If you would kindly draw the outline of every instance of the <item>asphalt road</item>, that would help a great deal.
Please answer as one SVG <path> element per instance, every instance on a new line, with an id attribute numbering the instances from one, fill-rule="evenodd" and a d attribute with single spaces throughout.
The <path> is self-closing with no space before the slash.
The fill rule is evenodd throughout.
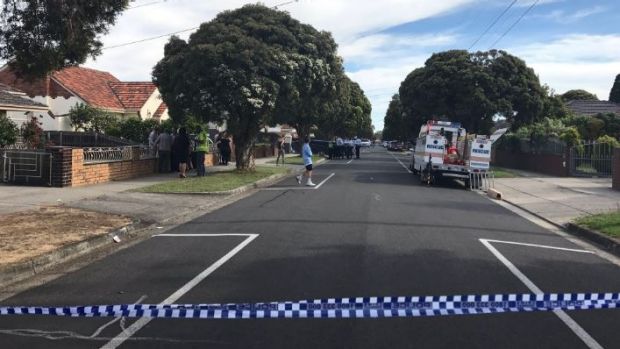
<path id="1" fill-rule="evenodd" d="M 544 292 L 620 292 L 620 267 L 594 254 L 491 241 L 484 245 L 484 239 L 581 250 L 579 246 L 528 221 L 484 197 L 451 182 L 438 187 L 422 187 L 397 159 L 406 164 L 407 158 L 376 149 L 355 161 L 334 160 L 316 168 L 314 182 L 323 184 L 317 190 L 299 187 L 292 176 L 277 185 L 222 209 L 168 231 L 172 236 L 154 237 L 58 279 L 1 302 L 5 305 L 69 305 L 172 302 L 177 303 L 215 303 L 277 301 L 337 297 L 527 293 L 534 287 Z M 620 310 L 566 311 L 565 316 L 548 312 L 409 318 L 354 319 L 189 320 L 175 319 L 140 320 L 100 318 L 57 318 L 26 316 L 0 317 L 0 348 L 97 348 L 101 347 L 142 348 L 191 347 L 210 348 L 620 348 Z M 521 279 L 499 259 L 498 254 L 520 271 Z"/>

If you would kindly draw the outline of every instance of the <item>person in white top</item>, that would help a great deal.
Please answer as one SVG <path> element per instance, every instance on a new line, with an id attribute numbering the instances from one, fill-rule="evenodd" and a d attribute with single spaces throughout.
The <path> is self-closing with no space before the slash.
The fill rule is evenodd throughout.
<path id="1" fill-rule="evenodd" d="M 360 153 L 361 143 L 361 139 L 360 139 L 356 136 L 354 139 L 354 143 L 355 149 L 356 159 L 360 159 Z"/>

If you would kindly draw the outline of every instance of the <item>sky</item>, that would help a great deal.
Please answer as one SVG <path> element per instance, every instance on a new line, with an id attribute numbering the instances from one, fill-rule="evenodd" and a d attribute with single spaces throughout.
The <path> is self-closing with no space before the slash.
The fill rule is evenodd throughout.
<path id="1" fill-rule="evenodd" d="M 375 130 L 382 130 L 385 113 L 392 95 L 398 92 L 399 85 L 411 71 L 422 66 L 433 53 L 453 49 L 477 50 L 502 49 L 525 60 L 526 64 L 534 69 L 543 84 L 547 85 L 556 93 L 563 93 L 571 89 L 584 89 L 597 95 L 599 99 L 606 100 L 616 75 L 620 72 L 620 3 L 616 0 L 423 0 L 297 0 L 263 0 L 263 4 L 287 11 L 295 18 L 320 30 L 330 31 L 339 45 L 339 54 L 343 57 L 346 71 L 350 78 L 359 83 L 372 103 L 372 117 Z M 123 81 L 150 81 L 152 68 L 163 56 L 163 48 L 169 37 L 122 46 L 118 45 L 192 28 L 212 19 L 221 11 L 234 9 L 253 1 L 227 0 L 134 0 L 102 40 L 104 44 L 103 54 L 86 62 L 85 66 L 110 72 Z M 178 34 L 185 40 L 194 30 Z"/>

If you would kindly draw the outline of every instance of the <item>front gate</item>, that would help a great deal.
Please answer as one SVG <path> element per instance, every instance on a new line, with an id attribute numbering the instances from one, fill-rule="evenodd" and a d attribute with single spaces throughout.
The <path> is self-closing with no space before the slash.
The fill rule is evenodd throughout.
<path id="1" fill-rule="evenodd" d="M 51 186 L 52 182 L 52 154 L 44 152 L 32 151 L 20 151 L 6 150 L 2 157 L 2 176 L 1 181 L 17 184 L 40 185 Z"/>
<path id="2" fill-rule="evenodd" d="M 612 177 L 613 156 L 614 148 L 612 145 L 604 143 L 591 143 L 572 147 L 570 150 L 570 172 L 571 176 L 582 177 Z"/>

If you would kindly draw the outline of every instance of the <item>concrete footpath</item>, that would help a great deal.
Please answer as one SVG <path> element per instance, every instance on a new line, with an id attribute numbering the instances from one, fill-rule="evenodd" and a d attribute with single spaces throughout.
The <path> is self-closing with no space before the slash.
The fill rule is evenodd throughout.
<path id="1" fill-rule="evenodd" d="M 563 226 L 577 218 L 582 216 L 620 210 L 620 192 L 612 189 L 611 178 L 566 178 L 548 177 L 530 173 L 518 172 L 524 177 L 499 179 L 495 180 L 495 188 L 501 192 L 506 201 L 525 209 L 557 225 Z"/>
<path id="2" fill-rule="evenodd" d="M 226 198 L 222 196 L 200 195 L 173 195 L 132 192 L 132 190 L 178 178 L 176 173 L 156 174 L 151 176 L 129 180 L 110 182 L 101 184 L 79 187 L 59 188 L 16 186 L 0 185 L 0 214 L 4 214 L 34 209 L 45 206 L 62 204 L 66 206 L 101 212 L 120 214 L 136 218 L 143 222 L 153 223 L 167 220 L 184 212 L 194 210 L 211 205 Z M 215 166 L 207 167 L 207 173 L 234 170 L 234 162 L 227 166 Z M 276 166 L 268 163 L 276 159 L 274 157 L 255 160 L 256 165 L 265 166 Z M 286 165 L 294 170 L 300 166 Z M 191 171 L 190 176 L 195 175 L 195 171 Z"/>
<path id="3" fill-rule="evenodd" d="M 96 251 L 104 249 L 114 250 L 113 235 L 119 235 L 122 241 L 138 241 L 145 236 L 190 220 L 227 205 L 252 193 L 253 185 L 248 185 L 228 193 L 216 195 L 168 194 L 140 193 L 132 190 L 146 186 L 177 179 L 178 173 L 156 175 L 135 179 L 74 188 L 54 188 L 19 186 L 0 185 L 0 215 L 36 210 L 42 207 L 62 205 L 67 208 L 75 208 L 107 214 L 119 214 L 130 218 L 135 222 L 124 228 L 104 234 L 91 237 L 85 235 L 83 240 L 65 245 L 42 255 L 37 255 L 21 262 L 0 267 L 0 283 L 5 285 L 37 275 L 55 266 L 92 253 L 102 254 Z M 227 166 L 216 166 L 207 168 L 208 173 L 234 170 L 234 164 Z M 255 159 L 256 166 L 276 166 L 269 163 L 276 158 Z M 280 180 L 281 176 L 271 176 L 274 178 L 258 181 L 266 186 L 271 182 Z M 293 171 L 299 171 L 303 166 L 293 165 L 285 165 Z M 191 171 L 190 177 L 195 175 L 195 171 Z"/>

